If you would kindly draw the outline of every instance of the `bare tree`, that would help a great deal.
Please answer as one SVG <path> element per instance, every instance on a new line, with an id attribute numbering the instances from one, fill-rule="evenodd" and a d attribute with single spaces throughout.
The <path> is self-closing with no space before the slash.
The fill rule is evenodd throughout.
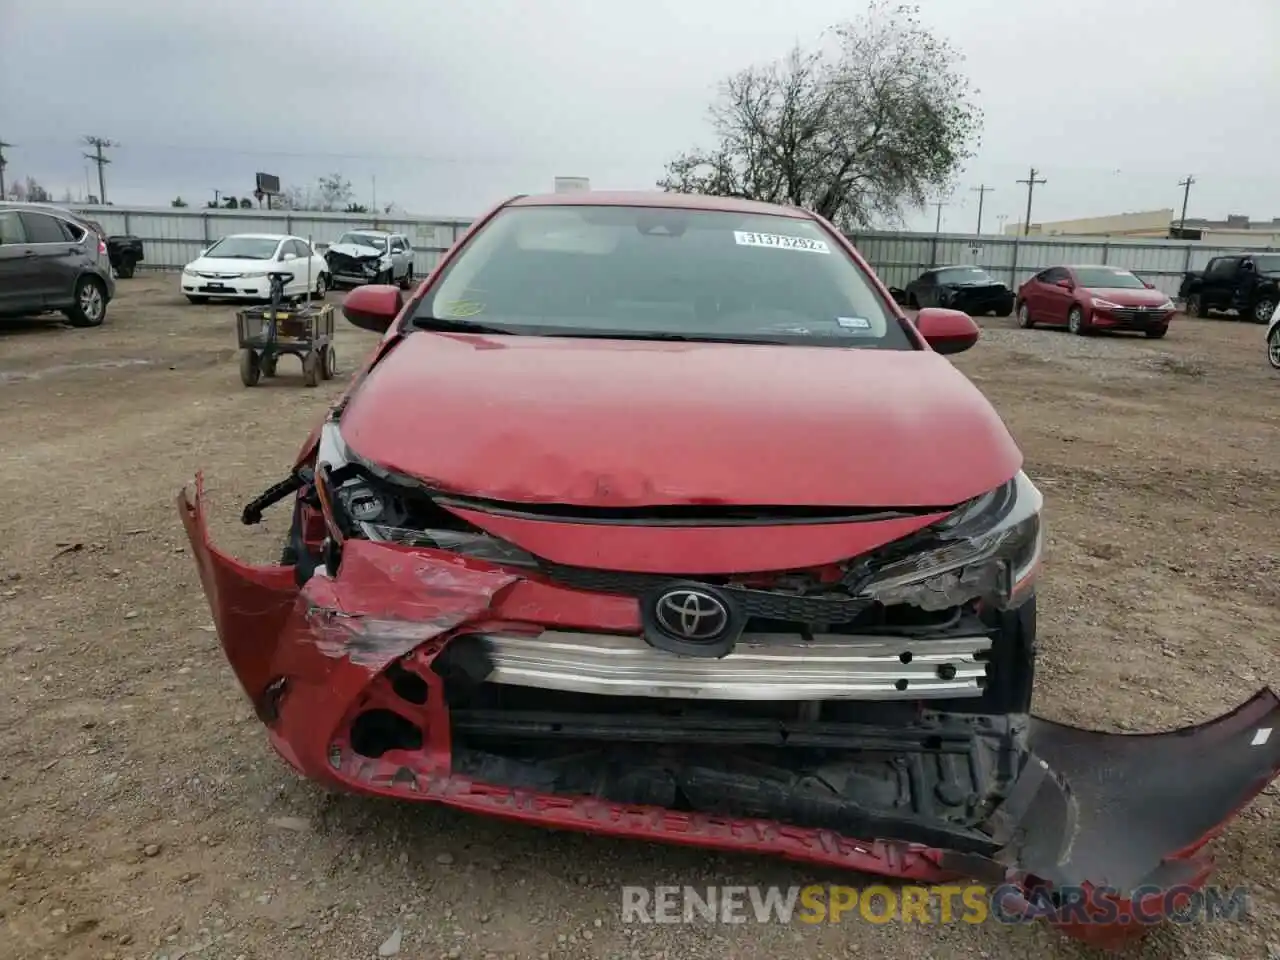
<path id="1" fill-rule="evenodd" d="M 14 201 L 36 203 L 46 203 L 52 201 L 52 194 L 32 177 L 28 176 L 14 181 L 9 190 L 9 195 Z"/>
<path id="2" fill-rule="evenodd" d="M 671 160 L 659 185 L 664 190 L 741 197 L 807 208 L 845 228 L 865 225 L 876 217 L 898 221 L 907 208 L 921 208 L 930 196 L 951 183 L 974 148 L 983 117 L 970 98 L 975 92 L 959 69 L 963 57 L 919 22 L 917 7 L 873 0 L 863 18 L 831 27 L 818 51 L 795 50 L 772 64 L 747 68 L 725 81 L 709 115 L 719 143 L 713 148 L 688 151 Z"/>

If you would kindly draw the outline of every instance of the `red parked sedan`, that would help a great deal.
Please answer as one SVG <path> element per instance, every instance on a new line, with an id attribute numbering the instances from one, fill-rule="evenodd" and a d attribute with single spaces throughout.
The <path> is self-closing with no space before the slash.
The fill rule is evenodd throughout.
<path id="1" fill-rule="evenodd" d="M 1003 915 L 1054 917 L 1047 889 L 1099 892 L 1103 920 L 1080 927 L 1079 899 L 1062 923 L 1094 941 L 1150 928 L 1121 917 L 1160 917 L 1153 888 L 1189 890 L 1209 874 L 1203 843 L 1280 771 L 1280 698 L 1266 690 L 1222 719 L 1164 735 L 1124 736 L 1075 728 L 1031 716 L 1042 500 L 1001 417 L 948 356 L 975 345 L 980 331 L 964 313 L 927 306 L 910 322 L 848 241 L 829 223 L 805 211 L 727 198 L 588 192 L 512 199 L 478 222 L 411 295 L 386 284 L 356 288 L 343 303 L 347 319 L 384 339 L 305 444 L 289 476 L 246 507 L 241 520 L 255 524 L 269 505 L 292 500 L 293 518 L 280 564 L 248 565 L 211 542 L 199 481 L 179 505 L 223 649 L 277 752 L 299 772 L 332 788 L 438 804 L 553 827 L 760 853 L 941 884 L 967 874 L 1004 889 Z"/>
<path id="2" fill-rule="evenodd" d="M 1016 309 L 1019 325 L 1026 329 L 1038 325 L 1067 327 L 1073 334 L 1086 335 L 1097 330 L 1130 330 L 1144 332 L 1148 337 L 1159 338 L 1165 335 L 1176 308 L 1169 296 L 1127 270 L 1103 265 L 1050 267 L 1035 275 L 1018 289 Z"/>

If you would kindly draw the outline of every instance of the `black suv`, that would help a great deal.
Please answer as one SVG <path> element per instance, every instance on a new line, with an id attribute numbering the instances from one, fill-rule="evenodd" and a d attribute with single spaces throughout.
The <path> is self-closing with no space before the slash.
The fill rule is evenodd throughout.
<path id="1" fill-rule="evenodd" d="M 39 204 L 0 203 L 0 316 L 21 316 L 57 311 L 64 313 L 72 325 L 82 327 L 99 326 L 105 318 L 108 305 L 115 292 L 105 236 L 82 219 L 60 208 Z"/>
<path id="2" fill-rule="evenodd" d="M 1209 261 L 1205 270 L 1185 273 L 1178 295 L 1186 304 L 1186 312 L 1199 317 L 1208 317 L 1212 311 L 1233 309 L 1243 318 L 1261 324 L 1269 323 L 1280 300 L 1280 253 L 1241 253 L 1217 257 Z"/>

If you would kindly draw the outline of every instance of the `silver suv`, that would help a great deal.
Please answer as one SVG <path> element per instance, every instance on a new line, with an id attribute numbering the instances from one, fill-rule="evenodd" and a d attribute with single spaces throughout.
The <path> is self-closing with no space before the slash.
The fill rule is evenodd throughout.
<path id="1" fill-rule="evenodd" d="M 21 316 L 57 311 L 64 313 L 71 324 L 78 327 L 92 327 L 102 324 L 115 290 L 105 236 L 91 224 L 66 210 L 48 205 L 0 202 L 0 316 Z"/>

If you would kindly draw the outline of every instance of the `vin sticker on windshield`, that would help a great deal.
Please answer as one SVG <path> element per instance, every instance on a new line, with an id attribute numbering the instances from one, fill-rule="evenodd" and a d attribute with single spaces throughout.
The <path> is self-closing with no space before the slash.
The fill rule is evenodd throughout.
<path id="1" fill-rule="evenodd" d="M 867 318 L 859 317 L 837 317 L 836 321 L 839 326 L 845 329 L 858 330 L 867 330 L 871 329 L 871 323 Z"/>
<path id="2" fill-rule="evenodd" d="M 745 246 L 764 247 L 799 250 L 830 255 L 830 249 L 825 241 L 800 237 L 741 231 L 733 231 L 736 244 Z"/>

